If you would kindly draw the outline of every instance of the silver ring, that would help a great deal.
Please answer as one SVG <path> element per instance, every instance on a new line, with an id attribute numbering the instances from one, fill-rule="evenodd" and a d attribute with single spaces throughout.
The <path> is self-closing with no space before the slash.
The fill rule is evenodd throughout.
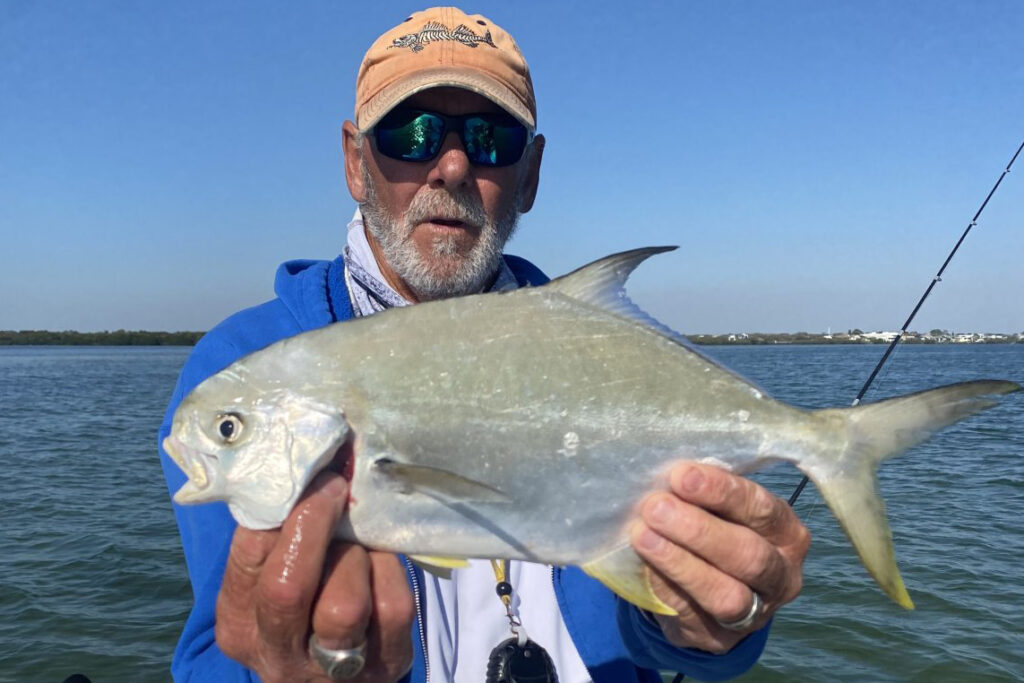
<path id="1" fill-rule="evenodd" d="M 757 592 L 752 590 L 752 601 L 750 609 L 747 615 L 738 620 L 730 622 L 726 622 L 716 619 L 717 623 L 722 627 L 729 630 L 738 631 L 743 631 L 748 629 L 763 613 L 764 605 L 762 598 Z"/>
<path id="2" fill-rule="evenodd" d="M 365 652 L 366 646 L 365 642 L 355 648 L 334 650 L 325 648 L 320 644 L 315 633 L 309 638 L 308 650 L 311 657 L 324 671 L 329 677 L 335 680 L 345 680 L 355 677 L 363 668 L 365 664 Z"/>

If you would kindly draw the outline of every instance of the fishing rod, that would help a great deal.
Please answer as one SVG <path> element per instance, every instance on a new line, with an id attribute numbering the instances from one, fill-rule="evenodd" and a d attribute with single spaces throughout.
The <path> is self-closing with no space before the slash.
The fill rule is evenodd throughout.
<path id="1" fill-rule="evenodd" d="M 929 284 L 899 332 L 890 344 L 882 357 L 853 401 L 851 406 L 858 405 L 895 348 L 899 343 L 925 301 L 931 293 L 936 284 L 940 282 L 943 273 L 973 227 L 975 227 L 981 214 L 1007 174 L 1024 147 L 1024 140 L 1020 145 L 978 209 L 960 237 Z M 789 505 L 793 506 L 809 481 L 805 474 L 788 501 Z"/>
<path id="2" fill-rule="evenodd" d="M 908 329 L 913 320 L 925 301 L 931 293 L 936 284 L 941 281 L 941 276 L 972 228 L 976 226 L 978 219 L 999 186 L 1024 148 L 1024 139 L 991 189 L 930 283 L 903 325 L 900 331 L 890 344 L 882 357 L 853 401 L 851 407 L 859 404 L 880 371 Z M 804 476 L 788 501 L 789 505 L 793 506 L 809 481 L 808 476 Z M 683 679 L 683 673 L 677 673 L 673 679 L 672 683 L 680 683 Z"/>

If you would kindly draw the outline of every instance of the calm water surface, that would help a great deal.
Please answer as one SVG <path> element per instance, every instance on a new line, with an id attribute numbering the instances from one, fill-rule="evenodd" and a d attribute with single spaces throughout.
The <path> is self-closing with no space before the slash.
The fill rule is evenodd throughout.
<path id="1" fill-rule="evenodd" d="M 187 348 L 0 348 L 0 510 L 0 682 L 59 681 L 76 670 L 102 681 L 168 681 L 168 661 L 192 600 L 167 493 L 155 451 L 155 433 Z M 813 486 L 805 491 L 796 507 L 814 534 L 803 595 L 777 616 L 768 650 L 746 681 L 837 680 L 1003 681 L 1024 679 L 1024 403 L 1017 393 L 992 410 L 952 429 L 883 467 L 880 475 L 903 575 L 918 609 L 908 613 L 889 603 L 868 578 Z M 809 408 L 848 404 L 883 351 L 879 346 L 794 347 L 717 347 L 710 352 L 784 400 Z M 1024 345 L 903 347 L 890 362 L 869 400 L 980 376 L 1024 380 Z M 782 466 L 756 478 L 786 497 L 800 479 L 795 469 Z"/>

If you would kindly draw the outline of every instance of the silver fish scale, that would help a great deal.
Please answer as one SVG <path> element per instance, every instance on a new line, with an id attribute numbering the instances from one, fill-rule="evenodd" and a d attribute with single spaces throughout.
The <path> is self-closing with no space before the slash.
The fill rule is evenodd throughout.
<path id="1" fill-rule="evenodd" d="M 665 465 L 680 459 L 710 459 L 744 470 L 757 463 L 766 428 L 803 414 L 765 397 L 740 379 L 654 331 L 539 288 L 495 303 L 492 297 L 436 302 L 404 311 L 403 327 L 396 330 L 385 313 L 324 331 L 343 338 L 330 341 L 340 367 L 348 366 L 346 393 L 359 398 L 341 401 L 359 442 L 346 535 L 373 546 L 427 554 L 506 556 L 578 564 L 621 542 L 635 502 L 646 492 L 664 486 Z M 402 490 L 372 465 L 379 457 L 452 471 L 503 492 L 517 504 L 472 501 L 446 506 L 427 494 Z M 742 406 L 747 415 L 723 420 L 721 405 Z M 551 534 L 551 522 L 561 523 L 564 534 Z"/>

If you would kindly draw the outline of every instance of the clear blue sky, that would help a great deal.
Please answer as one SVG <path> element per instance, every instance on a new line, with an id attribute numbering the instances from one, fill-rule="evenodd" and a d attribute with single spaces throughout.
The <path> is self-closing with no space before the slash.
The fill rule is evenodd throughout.
<path id="1" fill-rule="evenodd" d="M 556 275 L 611 252 L 650 244 L 679 244 L 682 249 L 646 263 L 630 283 L 633 298 L 673 327 L 688 332 L 896 329 L 1024 136 L 1024 4 L 1018 0 L 975 2 L 735 2 L 706 0 L 699 2 L 479 2 L 462 8 L 481 12 L 513 33 L 531 65 L 539 103 L 539 129 L 548 137 L 540 195 L 509 248 Z M 233 311 L 270 298 L 274 268 L 286 258 L 332 258 L 339 251 L 353 206 L 343 182 L 339 125 L 352 114 L 356 69 L 369 42 L 423 2 L 0 1 L 0 329 L 206 329 Z M 1024 158 L 1006 180 L 915 325 L 916 329 L 1024 331 Z"/>

